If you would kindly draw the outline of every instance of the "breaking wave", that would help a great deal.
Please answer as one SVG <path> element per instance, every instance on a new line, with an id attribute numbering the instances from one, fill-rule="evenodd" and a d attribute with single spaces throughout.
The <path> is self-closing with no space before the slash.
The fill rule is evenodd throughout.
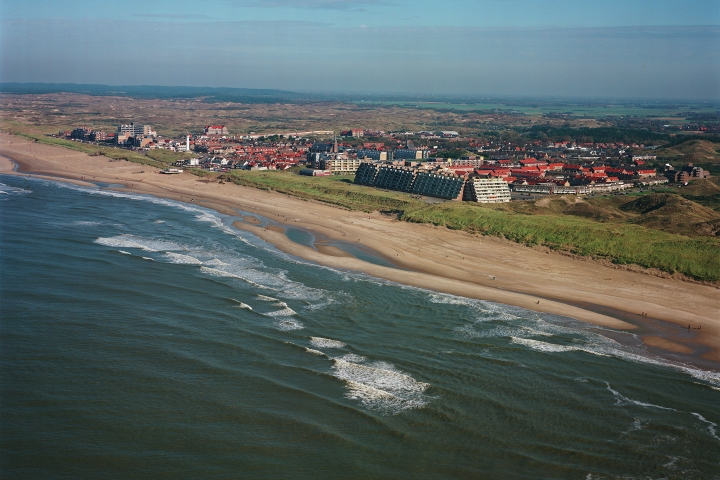
<path id="1" fill-rule="evenodd" d="M 162 240 L 144 238 L 128 234 L 125 234 L 112 237 L 101 237 L 95 240 L 95 243 L 106 246 L 121 248 L 135 248 L 150 252 L 167 251 L 175 251 L 184 250 L 184 248 L 173 242 Z"/>
<path id="2" fill-rule="evenodd" d="M 300 330 L 305 328 L 303 324 L 299 321 L 295 319 L 286 319 L 275 322 L 276 328 L 282 331 L 289 331 Z"/>
<path id="3" fill-rule="evenodd" d="M 180 254 L 171 252 L 165 252 L 165 257 L 169 259 L 171 263 L 179 264 L 194 265 L 202 265 L 203 262 L 194 257 L 187 255 Z"/>
<path id="4" fill-rule="evenodd" d="M 335 340 L 319 337 L 311 337 L 310 343 L 314 346 L 318 348 L 343 348 L 347 345 L 345 343 Z"/>
<path id="5" fill-rule="evenodd" d="M 15 187 L 0 183 L 0 194 L 13 195 L 24 195 L 32 193 L 32 191 L 18 187 Z"/>
<path id="6" fill-rule="evenodd" d="M 720 440 L 720 436 L 719 438 L 716 430 L 717 424 L 706 419 L 700 414 L 699 413 L 691 412 L 692 415 L 696 417 L 702 422 L 708 424 L 708 430 L 713 437 L 719 440 Z"/>
<path id="7" fill-rule="evenodd" d="M 428 399 L 424 392 L 429 388 L 431 384 L 421 382 L 399 371 L 389 364 L 383 362 L 379 362 L 367 365 L 362 365 L 339 358 L 335 358 L 331 373 L 336 378 L 345 381 L 348 391 L 345 396 L 350 399 L 359 401 L 366 408 L 387 415 L 394 415 L 408 409 L 421 408 L 427 404 Z"/>

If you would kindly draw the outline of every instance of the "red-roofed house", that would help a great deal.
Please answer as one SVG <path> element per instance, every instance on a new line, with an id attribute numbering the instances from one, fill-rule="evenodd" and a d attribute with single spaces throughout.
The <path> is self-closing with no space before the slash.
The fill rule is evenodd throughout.
<path id="1" fill-rule="evenodd" d="M 530 166 L 539 166 L 543 165 L 543 166 L 547 164 L 547 162 L 540 160 L 535 159 L 537 158 L 528 158 L 526 159 L 520 160 L 519 162 L 523 167 Z"/>
<path id="2" fill-rule="evenodd" d="M 209 125 L 205 127 L 205 134 L 208 135 L 227 135 L 228 133 L 228 129 L 223 125 Z"/>

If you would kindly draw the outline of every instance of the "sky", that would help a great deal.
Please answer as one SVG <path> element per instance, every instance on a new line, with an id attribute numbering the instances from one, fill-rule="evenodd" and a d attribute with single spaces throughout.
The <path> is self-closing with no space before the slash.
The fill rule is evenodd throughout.
<path id="1" fill-rule="evenodd" d="M 95 83 L 114 85 L 172 85 L 284 89 L 301 92 L 364 94 L 393 93 L 483 96 L 586 97 L 720 100 L 720 0 L 340 0 L 171 0 L 110 2 L 102 0 L 0 0 L 0 82 Z"/>

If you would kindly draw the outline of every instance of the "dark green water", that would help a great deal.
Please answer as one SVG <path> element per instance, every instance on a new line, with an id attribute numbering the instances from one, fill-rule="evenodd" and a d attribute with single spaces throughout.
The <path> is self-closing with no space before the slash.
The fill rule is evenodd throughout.
<path id="1" fill-rule="evenodd" d="M 639 347 L 623 346 L 593 329 L 571 320 L 497 304 L 419 290 L 312 265 L 286 256 L 248 234 L 230 228 L 231 219 L 209 211 L 169 201 L 0 176 L 0 432 L 0 473 L 3 478 L 436 478 L 700 479 L 719 478 L 720 375 L 656 359 Z"/>

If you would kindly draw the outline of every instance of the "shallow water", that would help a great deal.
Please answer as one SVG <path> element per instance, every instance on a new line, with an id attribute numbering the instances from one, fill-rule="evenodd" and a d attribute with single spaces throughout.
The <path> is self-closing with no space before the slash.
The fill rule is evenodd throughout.
<path id="1" fill-rule="evenodd" d="M 0 432 L 0 470 L 5 478 L 87 477 L 181 478 L 276 477 L 351 478 L 718 478 L 720 375 L 654 358 L 629 333 L 622 345 L 596 329 L 565 318 L 393 284 L 360 274 L 337 271 L 296 259 L 231 226 L 233 219 L 196 206 L 143 196 L 2 175 L 0 190 Z"/>

